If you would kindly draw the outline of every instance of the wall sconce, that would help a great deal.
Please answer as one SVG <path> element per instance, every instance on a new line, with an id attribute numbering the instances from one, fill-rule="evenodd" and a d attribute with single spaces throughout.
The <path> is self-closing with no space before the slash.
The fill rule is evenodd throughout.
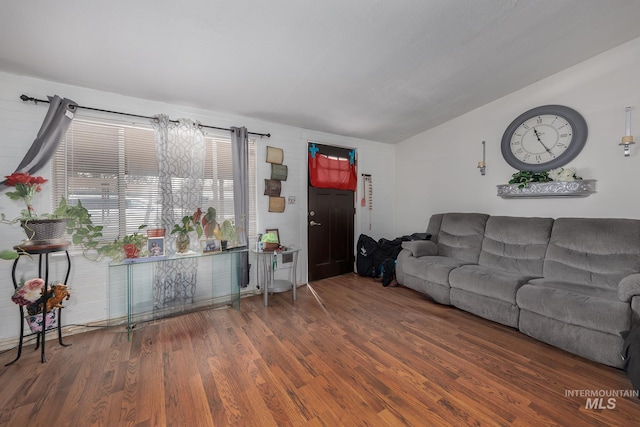
<path id="1" fill-rule="evenodd" d="M 625 112 L 626 110 L 626 131 L 625 136 L 623 136 L 619 145 L 624 146 L 624 156 L 629 158 L 630 154 L 630 145 L 635 143 L 631 134 L 631 107 L 626 107 Z"/>
<path id="2" fill-rule="evenodd" d="M 482 161 L 479 161 L 477 167 L 480 171 L 481 175 L 485 176 L 486 172 L 486 158 L 485 145 L 485 141 L 482 141 Z"/>

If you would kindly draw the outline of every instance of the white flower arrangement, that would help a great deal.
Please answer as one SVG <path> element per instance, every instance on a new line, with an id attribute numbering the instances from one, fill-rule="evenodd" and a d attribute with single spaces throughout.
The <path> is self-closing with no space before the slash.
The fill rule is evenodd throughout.
<path id="1" fill-rule="evenodd" d="M 568 168 L 564 168 L 560 167 L 560 168 L 553 169 L 548 172 L 550 178 L 554 181 L 568 182 L 570 181 L 581 180 L 582 178 L 576 175 L 576 169 L 572 167 Z"/>

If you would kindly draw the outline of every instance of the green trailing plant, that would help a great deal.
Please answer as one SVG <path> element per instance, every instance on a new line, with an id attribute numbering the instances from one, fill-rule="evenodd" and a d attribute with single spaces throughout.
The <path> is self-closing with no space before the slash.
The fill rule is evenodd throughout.
<path id="1" fill-rule="evenodd" d="M 53 213 L 53 217 L 58 218 L 65 218 L 67 221 L 67 233 L 71 238 L 73 244 L 81 247 L 84 253 L 90 250 L 97 250 L 101 244 L 100 238 L 103 236 L 102 231 L 104 226 L 92 224 L 91 215 L 79 200 L 75 206 L 67 203 L 66 199 L 62 198 L 57 208 Z"/>
<path id="2" fill-rule="evenodd" d="M 547 171 L 538 172 L 526 171 L 520 171 L 513 174 L 511 179 L 509 180 L 509 184 L 517 184 L 518 188 L 522 189 L 526 187 L 529 183 L 540 182 L 548 182 L 553 181 L 549 176 L 549 172 Z"/>
<path id="3" fill-rule="evenodd" d="M 15 250 L 5 249 L 4 250 L 0 250 L 0 259 L 9 260 L 13 260 L 17 258 L 19 253 Z"/>

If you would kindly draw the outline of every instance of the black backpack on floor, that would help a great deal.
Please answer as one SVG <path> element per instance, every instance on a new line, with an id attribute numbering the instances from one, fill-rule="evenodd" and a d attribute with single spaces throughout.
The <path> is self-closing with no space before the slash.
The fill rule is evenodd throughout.
<path id="1" fill-rule="evenodd" d="M 378 244 L 374 239 L 367 235 L 361 234 L 358 239 L 357 246 L 356 268 L 359 275 L 367 277 L 377 277 L 377 275 L 376 254 L 378 250 Z"/>

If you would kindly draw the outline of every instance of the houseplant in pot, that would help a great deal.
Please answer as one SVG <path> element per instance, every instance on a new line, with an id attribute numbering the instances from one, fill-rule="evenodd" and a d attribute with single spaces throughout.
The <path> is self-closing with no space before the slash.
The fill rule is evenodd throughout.
<path id="1" fill-rule="evenodd" d="M 222 248 L 225 249 L 229 247 L 233 247 L 237 245 L 238 233 L 233 220 L 224 220 L 221 226 L 222 242 Z"/>
<path id="2" fill-rule="evenodd" d="M 218 228 L 218 224 L 216 220 L 216 209 L 212 207 L 209 207 L 202 218 L 201 223 L 203 230 L 205 236 L 209 239 L 216 237 L 216 233 Z"/>
<path id="3" fill-rule="evenodd" d="M 122 248 L 124 252 L 126 258 L 137 258 L 139 255 L 142 249 L 146 244 L 147 240 L 147 236 L 143 234 L 138 232 L 133 232 L 135 233 L 125 235 L 122 239 Z M 138 230 L 144 229 L 147 225 L 139 225 Z"/>
<path id="4" fill-rule="evenodd" d="M 109 243 L 100 246 L 96 249 L 99 255 L 108 257 L 118 261 L 123 258 L 135 258 L 139 257 L 141 252 L 145 246 L 148 238 L 146 235 L 141 232 L 147 225 L 140 225 L 137 232 L 125 235 L 123 238 L 119 236 Z"/>
<path id="5" fill-rule="evenodd" d="M 33 200 L 36 194 L 40 192 L 43 184 L 49 181 L 40 176 L 32 176 L 28 173 L 18 172 L 14 172 L 13 174 L 6 176 L 6 185 L 15 189 L 12 191 L 8 191 L 6 194 L 11 200 L 22 201 L 27 208 L 21 211 L 21 215 L 15 221 L 20 223 L 27 236 L 27 240 L 35 244 L 42 243 L 54 243 L 61 240 L 66 229 L 66 220 L 49 214 L 37 215 L 33 206 Z M 5 220 L 4 215 L 1 219 Z"/>
<path id="6" fill-rule="evenodd" d="M 63 226 L 61 237 L 66 232 L 74 245 L 81 247 L 83 251 L 83 255 L 87 258 L 95 261 L 99 259 L 100 255 L 98 251 L 105 243 L 101 240 L 103 227 L 92 223 L 90 214 L 79 200 L 76 205 L 68 204 L 66 199 L 62 198 L 53 213 L 41 215 L 41 218 L 57 219 Z M 8 260 L 15 259 L 18 255 L 18 251 L 23 250 L 34 241 L 28 239 L 24 244 L 18 245 L 15 250 L 4 250 L 0 251 L 0 259 L 4 259 Z M 14 224 L 20 220 L 20 218 L 12 221 L 6 220 L 2 213 L 0 221 L 9 224 Z M 33 228 L 30 220 L 26 220 L 27 227 Z M 39 240 L 37 242 L 47 243 L 47 241 Z M 59 240 L 53 240 L 54 243 Z"/>
<path id="7" fill-rule="evenodd" d="M 176 239 L 176 249 L 179 254 L 184 254 L 189 252 L 190 242 L 190 238 L 189 233 L 195 231 L 199 239 L 203 233 L 203 229 L 200 223 L 200 218 L 202 213 L 199 208 L 193 215 L 185 215 L 180 223 L 175 224 L 170 234 L 177 234 Z"/>

